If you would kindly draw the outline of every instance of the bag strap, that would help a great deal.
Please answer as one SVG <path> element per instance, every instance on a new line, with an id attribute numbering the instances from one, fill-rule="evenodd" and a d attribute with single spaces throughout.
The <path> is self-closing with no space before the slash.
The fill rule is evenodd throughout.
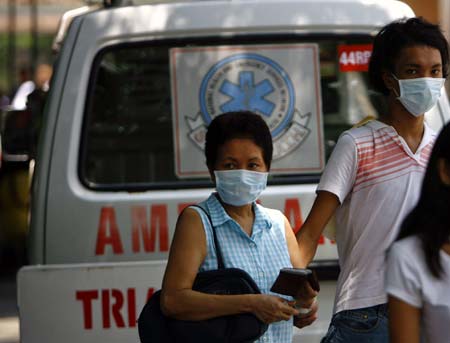
<path id="1" fill-rule="evenodd" d="M 209 213 L 202 206 L 198 205 L 191 205 L 191 207 L 195 207 L 200 209 L 203 213 L 205 213 L 207 217 L 213 233 L 213 242 L 216 253 L 218 265 L 218 269 L 225 269 L 221 249 L 219 242 L 217 238 L 216 231 L 214 225 L 212 224 L 212 220 Z"/>

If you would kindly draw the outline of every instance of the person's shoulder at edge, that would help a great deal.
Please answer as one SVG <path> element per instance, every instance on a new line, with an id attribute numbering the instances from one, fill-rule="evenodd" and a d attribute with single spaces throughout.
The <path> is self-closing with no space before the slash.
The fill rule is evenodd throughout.
<path id="1" fill-rule="evenodd" d="M 395 130 L 393 127 L 375 118 L 372 117 L 368 119 L 364 119 L 357 123 L 351 128 L 343 132 L 340 136 L 346 135 L 350 135 L 355 138 L 359 136 L 363 136 L 369 133 L 391 128 Z M 425 134 L 429 136 L 434 139 L 437 137 L 438 133 L 428 124 L 426 120 L 424 122 Z"/>
<path id="2" fill-rule="evenodd" d="M 203 222 L 201 213 L 206 213 L 211 216 L 210 209 L 211 205 L 212 198 L 214 198 L 214 191 L 205 199 L 197 203 L 190 204 L 183 209 L 179 214 L 178 218 L 178 222 L 184 222 L 188 221 L 190 224 L 192 220 L 197 223 L 201 223 Z"/>
<path id="3" fill-rule="evenodd" d="M 406 260 L 410 260 L 411 258 L 415 259 L 418 253 L 418 252 L 422 251 L 421 241 L 417 235 L 413 235 L 404 238 L 400 240 L 394 242 L 391 246 L 388 251 L 389 254 L 394 254 L 399 257 Z"/>
<path id="4" fill-rule="evenodd" d="M 359 122 L 349 129 L 346 130 L 341 133 L 338 139 L 337 144 L 341 146 L 355 145 L 358 140 L 365 137 L 369 137 L 373 136 L 375 131 L 377 131 L 386 126 L 386 125 L 379 121 L 374 119 L 369 119 L 371 120 L 363 121 Z"/>
<path id="5" fill-rule="evenodd" d="M 354 138 L 358 138 L 362 136 L 365 136 L 379 130 L 390 126 L 374 118 L 369 119 L 371 120 L 363 120 L 354 125 L 353 127 L 343 132 L 342 135 L 346 134 L 350 135 Z"/>

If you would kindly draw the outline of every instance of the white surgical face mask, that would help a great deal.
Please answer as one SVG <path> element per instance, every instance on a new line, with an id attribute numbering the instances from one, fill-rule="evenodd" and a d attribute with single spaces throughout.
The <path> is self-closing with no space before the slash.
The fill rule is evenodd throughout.
<path id="1" fill-rule="evenodd" d="M 392 75 L 399 83 L 400 94 L 397 98 L 402 104 L 412 115 L 417 116 L 422 115 L 433 107 L 437 102 L 441 94 L 441 90 L 444 84 L 445 80 L 444 78 L 435 78 L 429 77 L 410 79 L 398 79 L 392 73 Z"/>
<path id="2" fill-rule="evenodd" d="M 258 172 L 240 169 L 242 170 L 232 170 L 214 171 L 216 183 L 216 188 L 223 202 L 230 205 L 241 206 L 254 202 L 266 187 L 268 174 L 267 172 Z"/>

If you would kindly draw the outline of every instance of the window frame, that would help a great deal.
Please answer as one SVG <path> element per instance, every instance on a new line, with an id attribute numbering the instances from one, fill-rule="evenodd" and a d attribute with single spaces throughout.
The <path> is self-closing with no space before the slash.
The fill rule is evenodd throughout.
<path id="1" fill-rule="evenodd" d="M 156 190 L 190 189 L 197 188 L 210 188 L 214 186 L 211 180 L 195 179 L 171 181 L 134 183 L 97 183 L 87 179 L 86 170 L 88 133 L 89 115 L 92 111 L 94 101 L 93 92 L 102 60 L 107 53 L 117 50 L 130 48 L 167 46 L 172 47 L 182 47 L 191 45 L 198 46 L 212 46 L 258 44 L 272 44 L 276 42 L 281 44 L 296 43 L 314 43 L 318 41 L 335 40 L 354 40 L 354 44 L 366 43 L 373 40 L 374 34 L 366 33 L 341 33 L 334 33 L 263 34 L 239 34 L 223 36 L 211 36 L 176 38 L 161 38 L 153 39 L 149 36 L 148 40 L 116 43 L 102 48 L 96 54 L 91 66 L 82 120 L 79 150 L 78 154 L 77 173 L 80 183 L 87 189 L 100 192 L 122 191 L 129 192 L 138 192 Z M 269 177 L 268 185 L 309 184 L 319 183 L 321 173 L 310 174 L 278 176 L 275 180 Z M 324 129 L 324 140 L 326 139 Z"/>

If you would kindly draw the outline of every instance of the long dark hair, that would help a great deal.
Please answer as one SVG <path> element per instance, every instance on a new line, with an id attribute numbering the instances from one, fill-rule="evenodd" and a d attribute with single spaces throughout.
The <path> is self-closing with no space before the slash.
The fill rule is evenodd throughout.
<path id="1" fill-rule="evenodd" d="M 443 160 L 447 165 L 447 171 L 450 167 L 450 124 L 447 124 L 442 130 L 435 143 L 428 165 L 422 186 L 421 195 L 418 204 L 406 218 L 403 223 L 398 239 L 401 239 L 413 235 L 417 235 L 421 241 L 427 265 L 432 274 L 439 279 L 443 272 L 440 256 L 440 250 L 444 244 L 449 241 L 450 233 L 450 186 L 443 183 L 439 173 L 438 164 L 438 160 Z"/>

